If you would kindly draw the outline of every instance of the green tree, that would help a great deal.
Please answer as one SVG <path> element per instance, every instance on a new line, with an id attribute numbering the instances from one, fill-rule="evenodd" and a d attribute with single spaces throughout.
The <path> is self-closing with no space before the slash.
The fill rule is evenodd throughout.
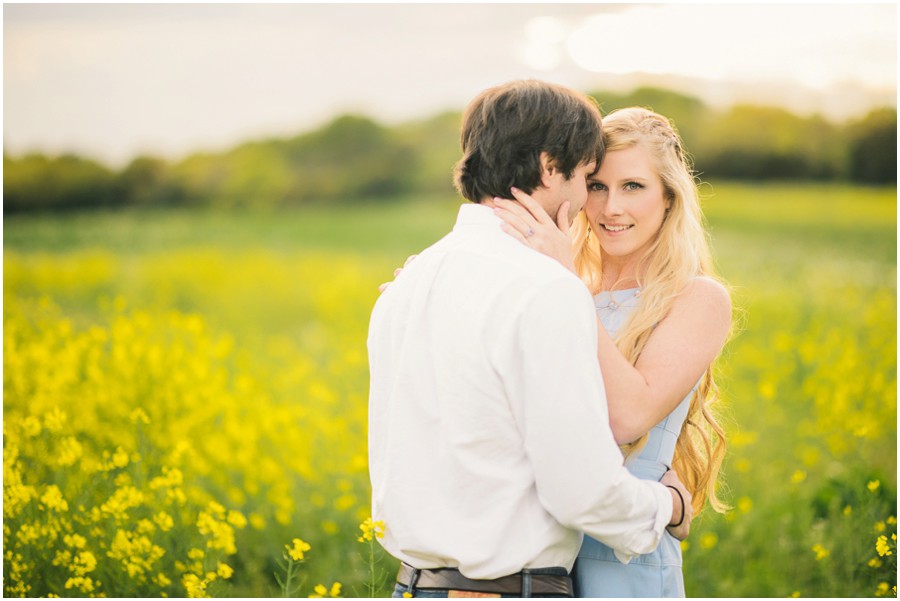
<path id="1" fill-rule="evenodd" d="M 123 203 L 131 205 L 150 206 L 180 204 L 184 199 L 185 194 L 183 189 L 173 177 L 170 166 L 162 159 L 148 156 L 140 156 L 131 161 L 122 171 L 117 174 L 116 182 L 121 194 Z"/>
<path id="2" fill-rule="evenodd" d="M 895 109 L 884 108 L 871 112 L 862 119 L 849 125 L 848 134 L 850 141 L 849 164 L 849 177 L 854 181 L 871 184 L 884 184 L 897 183 L 897 113 Z"/>
<path id="3" fill-rule="evenodd" d="M 836 127 L 818 116 L 802 118 L 782 108 L 750 105 L 738 105 L 726 112 L 714 116 L 701 131 L 696 151 L 697 168 L 708 176 L 747 179 L 833 179 L 840 175 L 845 149 Z"/>
<path id="4" fill-rule="evenodd" d="M 4 213 L 28 210 L 51 210 L 87 208 L 120 204 L 122 200 L 113 172 L 97 162 L 69 154 L 54 158 L 50 158 L 42 154 L 30 154 L 18 159 L 4 155 Z"/>
<path id="5" fill-rule="evenodd" d="M 712 111 L 707 105 L 697 98 L 672 91 L 653 87 L 642 87 L 626 94 L 620 94 L 600 91 L 590 94 L 597 100 L 601 107 L 602 114 L 606 115 L 614 110 L 634 106 L 638 106 L 652 110 L 666 117 L 673 122 L 689 152 L 693 151 L 701 131 L 710 118 Z"/>

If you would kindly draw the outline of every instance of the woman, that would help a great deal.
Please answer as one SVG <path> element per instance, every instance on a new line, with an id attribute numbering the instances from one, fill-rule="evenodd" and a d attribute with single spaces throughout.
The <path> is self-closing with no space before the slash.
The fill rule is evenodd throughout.
<path id="1" fill-rule="evenodd" d="M 513 190 L 517 202 L 495 198 L 504 230 L 533 248 L 556 259 L 580 275 L 593 293 L 598 313 L 598 358 L 605 381 L 612 430 L 626 455 L 628 469 L 639 477 L 658 480 L 669 466 L 674 466 L 693 497 L 694 513 L 698 514 L 708 499 L 712 508 L 720 512 L 725 508 L 716 495 L 715 482 L 724 454 L 724 435 L 708 408 L 717 396 L 711 368 L 729 333 L 732 307 L 727 289 L 715 279 L 692 171 L 677 133 L 666 118 L 639 107 L 614 111 L 602 120 L 606 154 L 599 169 L 588 181 L 589 193 L 585 208 L 570 230 L 566 222 L 567 206 L 561 207 L 558 227 L 529 195 Z M 684 596 L 680 543 L 667 533 L 655 552 L 636 558 L 626 565 L 618 562 L 610 548 L 586 536 L 573 573 L 579 597 L 652 597 Z"/>

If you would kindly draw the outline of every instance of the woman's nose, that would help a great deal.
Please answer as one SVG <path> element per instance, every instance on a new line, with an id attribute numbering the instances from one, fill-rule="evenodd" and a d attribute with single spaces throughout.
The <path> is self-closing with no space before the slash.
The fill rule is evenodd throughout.
<path id="1" fill-rule="evenodd" d="M 623 211 L 623 206 L 617 194 L 610 192 L 607 197 L 604 209 L 604 212 L 608 215 L 620 215 Z"/>

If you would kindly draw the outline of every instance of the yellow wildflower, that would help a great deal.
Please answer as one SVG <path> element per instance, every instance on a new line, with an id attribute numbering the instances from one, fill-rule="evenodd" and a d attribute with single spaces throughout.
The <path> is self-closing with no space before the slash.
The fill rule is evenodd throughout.
<path id="1" fill-rule="evenodd" d="M 149 486 L 152 490 L 154 490 L 165 487 L 171 487 L 180 486 L 183 482 L 183 475 L 181 471 L 176 468 L 171 468 L 163 465 L 162 470 L 163 475 L 155 477 L 150 481 Z"/>
<path id="2" fill-rule="evenodd" d="M 314 594 L 310 594 L 308 598 L 323 598 L 328 597 L 333 598 L 340 597 L 342 585 L 338 582 L 332 584 L 330 589 L 321 584 L 316 585 L 314 588 Z"/>
<path id="3" fill-rule="evenodd" d="M 150 534 L 156 531 L 156 527 L 152 521 L 145 518 L 138 521 L 136 528 L 137 532 L 144 534 Z"/>
<path id="4" fill-rule="evenodd" d="M 791 478 L 792 483 L 796 484 L 805 481 L 807 475 L 805 471 L 801 470 L 796 470 L 793 474 Z"/>
<path id="5" fill-rule="evenodd" d="M 309 598 L 321 598 L 326 596 L 328 591 L 326 587 L 321 584 L 319 584 L 314 587 L 315 594 L 309 595 Z"/>
<path id="6" fill-rule="evenodd" d="M 874 480 L 867 483 L 867 487 L 869 491 L 875 493 L 873 492 L 877 491 L 880 486 L 880 481 L 878 480 Z"/>
<path id="7" fill-rule="evenodd" d="M 59 409 L 59 407 L 54 407 L 44 415 L 44 427 L 53 432 L 59 432 L 66 424 L 66 414 Z"/>
<path id="8" fill-rule="evenodd" d="M 8 479 L 4 479 L 3 504 L 3 511 L 4 517 L 15 517 L 31 500 L 37 496 L 36 491 L 34 487 L 20 484 L 10 484 Z"/>
<path id="9" fill-rule="evenodd" d="M 28 545 L 32 542 L 37 541 L 40 537 L 39 529 L 35 526 L 28 524 L 23 524 L 20 528 L 16 535 L 17 539 L 24 545 Z"/>
<path id="10" fill-rule="evenodd" d="M 144 410 L 140 408 L 137 408 L 130 413 L 129 418 L 134 424 L 140 422 L 146 425 L 150 423 L 150 419 Z"/>
<path id="11" fill-rule="evenodd" d="M 890 589 L 890 585 L 886 582 L 880 582 L 877 586 L 875 593 L 876 596 L 886 596 Z"/>
<path id="12" fill-rule="evenodd" d="M 161 572 L 156 575 L 155 581 L 159 587 L 164 588 L 171 584 L 172 581 L 163 573 Z"/>
<path id="13" fill-rule="evenodd" d="M 64 566 L 69 565 L 72 561 L 72 553 L 67 550 L 63 551 L 57 550 L 54 558 L 52 564 L 56 566 Z"/>
<path id="14" fill-rule="evenodd" d="M 876 550 L 880 556 L 889 556 L 893 554 L 888 543 L 888 540 L 886 536 L 882 535 L 883 536 L 879 536 L 876 542 Z"/>
<path id="15" fill-rule="evenodd" d="M 383 538 L 385 530 L 385 524 L 382 520 L 375 521 L 370 517 L 359 525 L 362 535 L 358 539 L 359 542 L 364 542 L 371 541 L 375 538 Z"/>
<path id="16" fill-rule="evenodd" d="M 738 500 L 737 506 L 739 510 L 744 513 L 751 511 L 753 506 L 753 500 L 747 497 L 743 497 Z"/>
<path id="17" fill-rule="evenodd" d="M 205 511 L 200 511 L 196 525 L 201 534 L 209 537 L 207 544 L 207 548 L 219 549 L 223 550 L 227 554 L 231 555 L 237 552 L 234 539 L 234 528 L 225 522 L 219 521 L 212 515 Z M 224 507 L 219 512 L 220 505 L 211 502 L 210 509 L 216 514 L 224 517 Z"/>
<path id="18" fill-rule="evenodd" d="M 43 505 L 48 509 L 60 512 L 64 512 L 68 511 L 68 506 L 59 489 L 56 485 L 49 485 L 40 500 Z"/>
<path id="19" fill-rule="evenodd" d="M 128 465 L 129 461 L 129 457 L 127 452 L 120 446 L 116 450 L 112 458 L 112 464 L 118 468 L 122 468 Z"/>
<path id="20" fill-rule="evenodd" d="M 185 574 L 182 579 L 182 583 L 186 591 L 189 598 L 198 598 L 205 597 L 206 593 L 206 582 L 202 580 L 195 574 Z"/>
<path id="21" fill-rule="evenodd" d="M 35 437 L 39 435 L 42 429 L 39 419 L 34 416 L 29 416 L 22 421 L 22 425 L 23 431 L 26 437 Z"/>
<path id="22" fill-rule="evenodd" d="M 897 520 L 895 516 L 891 516 L 887 518 L 886 522 L 890 525 L 895 525 L 897 524 Z"/>
<path id="23" fill-rule="evenodd" d="M 220 520 L 225 518 L 225 511 L 224 507 L 220 504 L 213 501 L 208 504 L 207 508 L 211 514 L 215 517 Z"/>
<path id="24" fill-rule="evenodd" d="M 170 530 L 174 527 L 174 523 L 173 519 L 169 514 L 164 511 L 162 511 L 153 516 L 154 523 L 158 526 L 161 531 L 166 532 Z"/>
<path id="25" fill-rule="evenodd" d="M 240 512 L 235 510 L 228 511 L 227 522 L 232 525 L 239 529 L 243 529 L 247 524 L 247 520 L 245 516 Z"/>
<path id="26" fill-rule="evenodd" d="M 884 521 L 880 521 L 875 523 L 873 528 L 874 532 L 879 533 L 877 532 L 882 532 L 886 529 L 886 525 Z"/>
<path id="27" fill-rule="evenodd" d="M 195 560 L 199 560 L 205 558 L 205 552 L 201 549 L 193 548 L 188 551 L 187 555 L 189 559 Z"/>
<path id="28" fill-rule="evenodd" d="M 829 556 L 831 552 L 825 548 L 820 544 L 815 544 L 811 549 L 815 554 L 815 560 L 819 561 Z"/>
<path id="29" fill-rule="evenodd" d="M 228 565 L 224 563 L 219 562 L 217 566 L 217 573 L 221 578 L 225 579 L 229 579 L 233 574 L 234 570 Z"/>
<path id="30" fill-rule="evenodd" d="M 866 564 L 870 567 L 874 568 L 878 568 L 882 566 L 883 564 L 882 560 L 876 557 L 877 558 L 873 558 Z"/>
<path id="31" fill-rule="evenodd" d="M 144 496 L 142 492 L 133 486 L 126 486 L 116 490 L 110 498 L 104 503 L 100 507 L 101 512 L 119 519 L 124 518 L 128 510 L 141 504 L 144 500 Z"/>
<path id="32" fill-rule="evenodd" d="M 843 515 L 846 516 L 850 516 L 852 513 L 852 505 L 848 505 L 844 507 L 843 511 Z"/>
<path id="33" fill-rule="evenodd" d="M 57 459 L 58 465 L 64 467 L 74 465 L 81 457 L 83 453 L 82 446 L 75 437 L 70 436 L 63 439 L 60 444 L 60 447 Z"/>
<path id="34" fill-rule="evenodd" d="M 718 536 L 714 533 L 706 533 L 701 536 L 700 543 L 701 548 L 707 550 L 714 548 L 718 542 Z"/>
<path id="35" fill-rule="evenodd" d="M 295 561 L 302 561 L 304 558 L 304 553 L 311 549 L 311 545 L 298 538 L 292 540 L 292 546 L 286 544 L 285 546 L 288 556 Z"/>
<path id="36" fill-rule="evenodd" d="M 86 544 L 86 539 L 78 534 L 74 534 L 70 535 L 65 535 L 63 538 L 64 543 L 68 546 L 78 549 L 84 548 Z"/>
<path id="37" fill-rule="evenodd" d="M 94 585 L 93 581 L 90 577 L 76 576 L 68 579 L 64 585 L 66 589 L 76 588 L 83 593 L 90 593 L 94 591 Z"/>
<path id="38" fill-rule="evenodd" d="M 324 533 L 331 535 L 335 535 L 339 532 L 339 528 L 337 524 L 332 520 L 325 520 L 321 523 L 321 527 Z"/>
<path id="39" fill-rule="evenodd" d="M 403 598 L 413 598 L 412 594 L 408 592 L 404 592 L 403 594 Z"/>
<path id="40" fill-rule="evenodd" d="M 252 527 L 257 530 L 263 530 L 266 526 L 266 521 L 264 517 L 258 513 L 254 512 L 250 514 L 249 520 Z"/>
<path id="41" fill-rule="evenodd" d="M 95 570 L 97 566 L 97 561 L 94 555 L 89 551 L 83 551 L 76 555 L 71 567 L 73 573 L 77 576 L 83 576 Z"/>

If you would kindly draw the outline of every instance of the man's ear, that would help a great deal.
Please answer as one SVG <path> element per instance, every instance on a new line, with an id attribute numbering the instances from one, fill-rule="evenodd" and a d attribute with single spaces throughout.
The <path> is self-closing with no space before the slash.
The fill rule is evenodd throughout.
<path id="1" fill-rule="evenodd" d="M 542 151 L 540 155 L 541 169 L 541 182 L 543 187 L 547 188 L 551 187 L 554 178 L 559 172 L 554 161 L 546 151 Z"/>

